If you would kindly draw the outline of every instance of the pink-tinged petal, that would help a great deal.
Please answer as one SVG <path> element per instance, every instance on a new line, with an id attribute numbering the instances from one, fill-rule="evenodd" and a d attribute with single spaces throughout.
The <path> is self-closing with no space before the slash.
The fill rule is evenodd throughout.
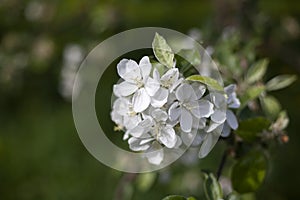
<path id="1" fill-rule="evenodd" d="M 125 97 L 131 95 L 136 91 L 137 91 L 138 87 L 134 84 L 124 81 L 125 82 L 123 82 L 119 84 L 114 85 L 113 90 L 114 94 L 119 97 L 121 96 Z"/>
<path id="2" fill-rule="evenodd" d="M 133 99 L 133 110 L 136 112 L 141 112 L 147 109 L 149 105 L 151 100 L 149 95 L 147 93 L 145 89 L 143 88 L 140 89 L 134 94 Z"/>
<path id="3" fill-rule="evenodd" d="M 192 116 L 190 112 L 184 108 L 181 108 L 181 112 L 180 121 L 181 130 L 185 132 L 190 132 L 192 128 L 193 120 Z"/>

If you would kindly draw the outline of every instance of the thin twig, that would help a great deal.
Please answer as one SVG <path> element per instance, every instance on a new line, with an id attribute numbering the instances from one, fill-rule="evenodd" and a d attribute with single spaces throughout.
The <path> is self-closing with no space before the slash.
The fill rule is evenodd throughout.
<path id="1" fill-rule="evenodd" d="M 221 175 L 227 159 L 228 154 L 228 150 L 225 150 L 222 156 L 221 161 L 219 165 L 219 167 L 217 171 L 217 179 L 218 181 Z"/>

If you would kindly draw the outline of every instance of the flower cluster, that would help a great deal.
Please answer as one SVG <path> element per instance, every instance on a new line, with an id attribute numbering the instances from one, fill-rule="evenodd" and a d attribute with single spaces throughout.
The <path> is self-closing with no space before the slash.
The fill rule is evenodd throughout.
<path id="1" fill-rule="evenodd" d="M 125 132 L 123 139 L 128 141 L 129 146 L 131 150 L 136 151 L 150 152 L 147 157 L 149 162 L 156 165 L 160 164 L 163 160 L 164 155 L 162 150 L 158 151 L 161 147 L 172 148 L 178 148 L 186 143 L 186 139 L 191 131 L 196 129 L 209 134 L 219 127 L 223 127 L 222 136 L 227 137 L 230 133 L 230 129 L 237 129 L 238 123 L 234 113 L 226 108 L 237 108 L 241 105 L 235 94 L 236 85 L 230 85 L 224 88 L 224 92 L 210 92 L 207 86 L 199 82 L 188 81 L 180 74 L 176 64 L 160 73 L 151 63 L 149 57 L 145 56 L 138 63 L 132 60 L 125 59 L 121 60 L 117 66 L 117 71 L 122 80 L 119 84 L 114 85 L 113 89 L 114 95 L 118 98 L 114 101 L 111 116 L 113 121 L 117 124 L 117 128 Z"/>

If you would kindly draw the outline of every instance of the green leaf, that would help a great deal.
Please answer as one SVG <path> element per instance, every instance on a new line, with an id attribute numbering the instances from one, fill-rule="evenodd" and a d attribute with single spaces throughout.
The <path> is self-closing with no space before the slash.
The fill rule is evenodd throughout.
<path id="1" fill-rule="evenodd" d="M 254 64 L 248 71 L 246 75 L 246 81 L 250 84 L 262 79 L 266 72 L 269 61 L 267 59 L 263 59 Z"/>
<path id="2" fill-rule="evenodd" d="M 240 110 L 241 110 L 251 101 L 255 99 L 264 91 L 265 91 L 265 86 L 261 85 L 257 86 L 254 86 L 247 89 L 244 95 L 241 96 L 241 105 L 239 109 Z"/>
<path id="3" fill-rule="evenodd" d="M 266 88 L 268 91 L 272 91 L 282 89 L 290 85 L 295 81 L 297 80 L 297 76 L 295 75 L 280 75 L 275 77 L 266 83 Z"/>
<path id="4" fill-rule="evenodd" d="M 169 68 L 172 68 L 174 63 L 174 54 L 172 51 L 172 50 L 163 37 L 157 33 L 156 33 L 153 41 L 152 44 L 153 51 L 155 56 L 159 62 Z"/>
<path id="5" fill-rule="evenodd" d="M 161 200 L 187 200 L 185 197 L 177 195 L 171 195 L 169 196 L 168 196 Z"/>
<path id="6" fill-rule="evenodd" d="M 244 193 L 255 192 L 260 186 L 264 180 L 266 173 L 267 166 L 267 162 L 265 157 L 261 152 L 257 151 L 254 151 L 250 152 L 240 159 L 238 161 L 234 166 L 232 172 L 231 178 L 233 187 L 236 191 L 240 193 Z"/>
<path id="7" fill-rule="evenodd" d="M 147 173 L 139 174 L 137 180 L 137 187 L 139 190 L 144 192 L 149 190 L 154 183 L 157 175 L 157 174 L 153 172 L 151 173 Z"/>
<path id="8" fill-rule="evenodd" d="M 241 121 L 238 128 L 235 132 L 237 135 L 241 137 L 244 141 L 249 142 L 253 142 L 259 135 L 262 131 L 269 128 L 271 123 L 270 122 L 269 120 L 263 117 L 255 117 L 257 118 L 246 119 L 248 120 Z"/>
<path id="9" fill-rule="evenodd" d="M 178 55 L 191 64 L 191 66 L 197 66 L 201 64 L 201 56 L 198 50 L 196 49 L 184 49 L 180 50 L 177 54 Z"/>
<path id="10" fill-rule="evenodd" d="M 204 84 L 208 86 L 210 89 L 219 91 L 223 91 L 224 89 L 216 80 L 206 76 L 197 75 L 193 75 L 186 78 L 186 80 L 192 81 L 196 81 Z"/>
<path id="11" fill-rule="evenodd" d="M 267 96 L 260 98 L 260 103 L 261 101 L 262 108 L 266 115 L 271 119 L 275 119 L 278 115 L 281 109 L 281 106 L 279 102 L 275 97 L 271 96 Z"/>
<path id="12" fill-rule="evenodd" d="M 154 62 L 150 63 L 152 64 L 152 70 L 155 68 L 156 68 L 161 76 L 165 73 L 166 69 L 165 71 L 166 67 L 165 66 L 158 62 Z M 151 75 L 153 72 L 153 71 L 151 71 Z"/>
<path id="13" fill-rule="evenodd" d="M 220 185 L 216 178 L 213 174 L 214 173 L 208 173 L 210 174 L 204 173 L 204 184 L 203 182 L 204 192 L 207 200 L 218 200 L 223 198 L 222 190 Z"/>

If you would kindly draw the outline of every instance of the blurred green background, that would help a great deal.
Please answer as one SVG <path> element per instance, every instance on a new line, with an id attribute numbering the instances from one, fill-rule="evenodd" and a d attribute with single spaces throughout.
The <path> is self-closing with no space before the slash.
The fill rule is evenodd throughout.
<path id="1" fill-rule="evenodd" d="M 292 0 L 281 1 L 277 0 L 222 0 L 204 1 L 188 0 L 184 1 L 174 0 L 163 1 L 155 0 L 150 1 L 142 0 L 89 1 L 75 0 L 0 0 L 0 199 L 6 200 L 15 199 L 19 200 L 46 199 L 126 199 L 160 199 L 168 194 L 197 195 L 200 189 L 197 172 L 205 168 L 216 170 L 221 155 L 222 143 L 218 146 L 203 163 L 181 165 L 180 160 L 167 169 L 160 171 L 156 177 L 143 177 L 134 182 L 132 175 L 125 175 L 101 164 L 89 154 L 80 141 L 73 123 L 70 98 L 72 89 L 72 82 L 78 66 L 87 53 L 97 44 L 112 35 L 131 28 L 147 26 L 165 27 L 186 33 L 195 28 L 201 31 L 204 45 L 214 45 L 222 35 L 224 28 L 232 27 L 240 31 L 245 42 L 250 38 L 259 38 L 261 43 L 256 52 L 259 57 L 269 57 L 271 62 L 268 73 L 269 78 L 280 73 L 294 73 L 299 75 L 300 69 L 300 2 Z M 299 125 L 300 113 L 299 105 L 300 99 L 299 89 L 299 80 L 290 87 L 274 94 L 288 111 L 291 121 L 288 131 L 291 141 L 272 152 L 267 179 L 257 195 L 259 199 L 286 200 L 298 199 L 300 195 L 300 161 L 299 157 L 300 147 Z M 116 78 L 115 69 L 109 69 L 102 83 Z M 100 120 L 109 127 L 113 125 L 108 117 Z M 121 136 L 114 132 L 112 139 L 120 140 Z M 104 104 L 100 96 L 96 101 L 100 107 Z M 121 196 L 117 193 L 124 185 L 124 190 Z M 109 95 L 109 91 L 102 89 L 104 93 Z M 107 108 L 111 105 L 103 105 Z"/>

